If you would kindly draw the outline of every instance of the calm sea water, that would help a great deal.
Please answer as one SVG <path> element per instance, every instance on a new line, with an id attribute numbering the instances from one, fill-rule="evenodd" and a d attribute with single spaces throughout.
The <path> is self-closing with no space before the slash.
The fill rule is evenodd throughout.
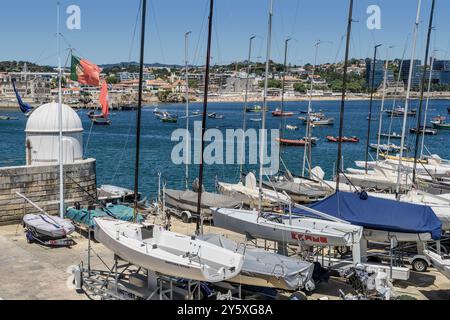
<path id="1" fill-rule="evenodd" d="M 129 111 L 119 112 L 115 110 L 111 116 L 112 126 L 92 126 L 84 110 L 79 112 L 85 130 L 84 134 L 85 156 L 97 159 L 97 180 L 99 184 L 113 184 L 132 188 L 134 183 L 135 123 L 135 112 Z M 143 108 L 142 117 L 140 172 L 140 191 L 154 199 L 157 189 L 158 173 L 161 173 L 162 180 L 168 188 L 184 188 L 184 165 L 174 165 L 171 160 L 171 151 L 176 142 L 171 141 L 172 130 L 185 127 L 185 119 L 180 119 L 176 124 L 162 123 L 153 116 L 153 107 Z M 0 121 L 0 166 L 21 165 L 25 163 L 25 132 L 26 118 L 17 111 L 0 110 L 0 115 L 8 115 L 18 117 L 18 121 Z M 364 159 L 369 101 L 351 101 L 346 103 L 344 135 L 357 136 L 362 140 L 358 143 L 343 144 L 344 167 L 354 167 L 353 161 Z M 338 134 L 339 101 L 313 102 L 313 109 L 335 118 L 336 122 L 333 127 L 315 127 L 313 135 L 321 139 L 313 149 L 313 166 L 320 165 L 330 179 L 337 156 L 337 144 L 328 142 L 324 137 Z M 227 128 L 240 128 L 242 124 L 242 103 L 209 103 L 208 112 L 215 112 L 225 115 L 223 120 L 207 119 L 207 128 L 217 128 L 223 131 Z M 208 165 L 204 167 L 205 187 L 210 191 L 214 190 L 215 179 L 228 182 L 237 182 L 239 165 Z M 284 123 L 300 127 L 298 131 L 284 131 L 284 138 L 298 139 L 305 135 L 305 126 L 301 125 L 298 112 L 307 109 L 307 102 L 286 102 L 286 110 L 296 112 L 294 117 L 286 118 Z M 437 136 L 426 136 L 426 145 L 430 152 L 439 154 L 442 158 L 450 158 L 449 139 L 450 131 L 440 131 Z M 283 159 L 288 168 L 295 174 L 300 174 L 303 156 L 303 148 L 293 147 L 283 147 Z M 446 115 L 450 102 L 443 100 L 432 100 L 429 106 L 429 118 L 439 115 Z M 158 107 L 183 116 L 185 106 L 181 104 L 163 104 Z M 267 128 L 279 128 L 280 120 L 267 113 Z M 376 142 L 376 133 L 378 129 L 378 121 L 372 121 L 371 142 Z M 378 120 L 381 101 L 374 101 L 373 116 Z M 401 118 L 394 118 L 393 126 L 394 132 L 401 132 Z M 191 180 L 198 175 L 198 166 L 192 165 L 190 169 Z M 388 132 L 389 118 L 384 114 L 383 119 L 383 132 Z M 202 103 L 195 103 L 190 106 L 191 111 L 202 109 Z M 262 122 L 248 122 L 249 128 L 259 128 Z M 412 147 L 414 143 L 414 135 L 408 134 L 407 143 Z M 408 117 L 408 127 L 414 127 L 417 119 Z M 257 165 L 250 165 L 244 168 L 248 171 L 257 170 Z M 248 118 L 260 118 L 260 113 L 249 113 Z M 269 109 L 274 110 L 281 103 L 269 103 Z M 193 121 L 201 121 L 200 117 L 190 118 L 190 129 Z M 418 101 L 412 101 L 412 107 L 417 109 Z M 393 103 L 387 100 L 386 107 L 391 108 Z M 393 142 L 399 144 L 398 140 Z"/>

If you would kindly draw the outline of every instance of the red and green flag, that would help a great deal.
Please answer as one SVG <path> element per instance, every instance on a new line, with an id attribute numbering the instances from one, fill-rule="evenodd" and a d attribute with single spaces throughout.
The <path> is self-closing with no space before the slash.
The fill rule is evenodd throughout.
<path id="1" fill-rule="evenodd" d="M 96 65 L 89 61 L 76 56 L 72 55 L 71 64 L 71 80 L 79 82 L 81 84 L 93 86 L 99 86 L 100 82 L 100 73 L 101 69 Z"/>

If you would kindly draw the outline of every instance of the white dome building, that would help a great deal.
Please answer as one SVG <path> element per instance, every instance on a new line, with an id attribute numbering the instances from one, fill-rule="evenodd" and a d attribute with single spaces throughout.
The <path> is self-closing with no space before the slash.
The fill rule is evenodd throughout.
<path id="1" fill-rule="evenodd" d="M 58 163 L 59 155 L 59 134 L 58 111 L 58 103 L 52 102 L 41 106 L 32 112 L 27 122 L 26 129 L 26 161 L 27 165 L 46 165 Z M 68 105 L 62 104 L 63 164 L 71 164 L 83 160 L 83 130 L 82 123 L 77 113 Z"/>

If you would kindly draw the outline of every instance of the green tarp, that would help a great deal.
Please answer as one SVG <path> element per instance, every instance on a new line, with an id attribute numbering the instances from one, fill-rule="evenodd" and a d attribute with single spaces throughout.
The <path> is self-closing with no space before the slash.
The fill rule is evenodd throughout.
<path id="1" fill-rule="evenodd" d="M 113 205 L 106 208 L 108 209 L 98 208 L 92 210 L 82 209 L 78 210 L 74 208 L 69 208 L 66 212 L 65 217 L 75 222 L 86 225 L 93 229 L 94 225 L 94 217 L 110 217 L 125 221 L 133 221 L 133 209 L 127 206 L 121 205 Z M 137 216 L 137 222 L 143 222 L 144 218 L 139 213 Z"/>

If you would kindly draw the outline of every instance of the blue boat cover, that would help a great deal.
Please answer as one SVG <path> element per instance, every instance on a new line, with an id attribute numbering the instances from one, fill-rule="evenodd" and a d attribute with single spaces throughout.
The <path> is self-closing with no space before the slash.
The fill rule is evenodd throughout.
<path id="1" fill-rule="evenodd" d="M 66 212 L 65 217 L 75 222 L 86 225 L 92 228 L 95 226 L 94 219 L 96 217 L 111 217 L 119 220 L 128 221 L 133 221 L 134 215 L 133 209 L 127 206 L 121 205 L 114 205 L 106 207 L 108 211 L 102 208 L 97 208 L 93 210 L 82 209 L 78 210 L 74 208 L 69 208 Z M 137 222 L 139 223 L 145 220 L 139 213 L 137 216 Z"/>
<path id="2" fill-rule="evenodd" d="M 393 232 L 414 233 L 431 233 L 433 240 L 439 240 L 441 236 L 441 230 L 442 224 L 432 209 L 428 206 L 408 203 L 392 200 L 368 196 L 366 200 L 357 193 L 341 192 L 336 193 L 310 206 L 310 208 L 349 222 L 355 225 L 361 226 L 366 228 Z M 294 208 L 292 213 L 296 215 L 306 215 L 311 216 L 312 214 L 302 209 Z"/>

